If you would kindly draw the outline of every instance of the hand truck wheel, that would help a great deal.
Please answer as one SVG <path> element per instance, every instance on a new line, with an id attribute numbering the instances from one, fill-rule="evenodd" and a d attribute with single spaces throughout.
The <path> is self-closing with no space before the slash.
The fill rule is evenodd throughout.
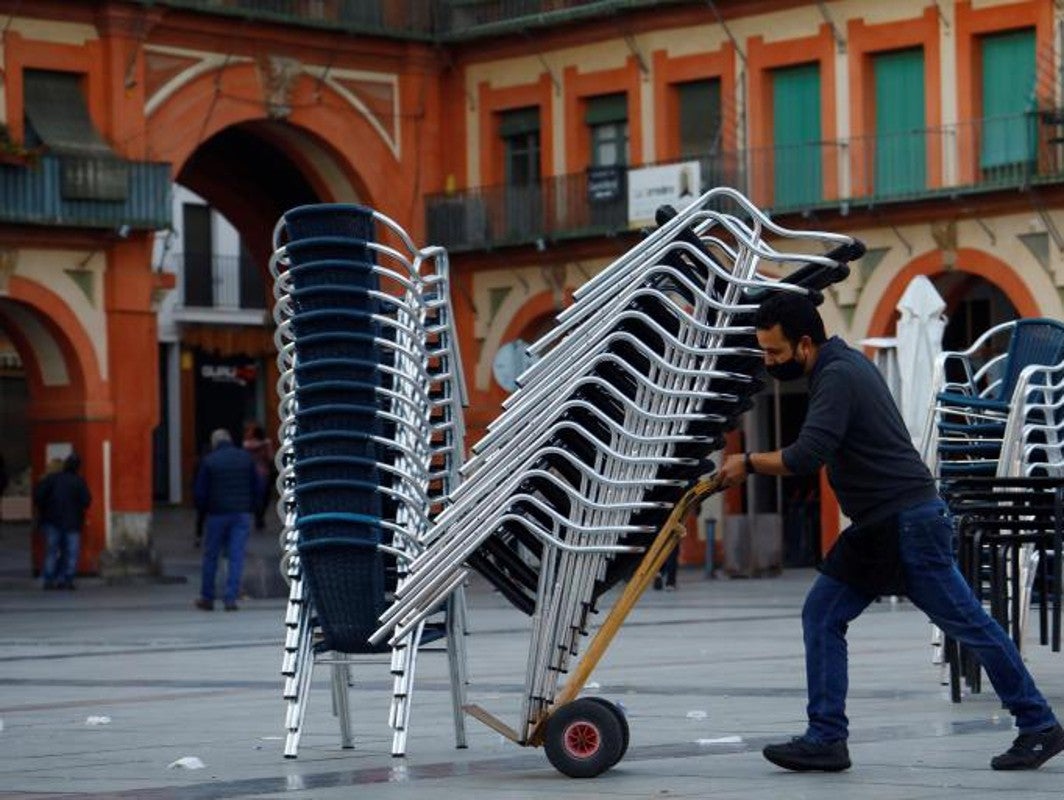
<path id="1" fill-rule="evenodd" d="M 549 761 L 561 773 L 574 778 L 588 778 L 597 776 L 618 762 L 623 751 L 624 739 L 623 730 L 617 713 L 595 698 L 580 698 L 557 709 L 547 720 L 544 735 L 544 748 Z"/>
<path id="2" fill-rule="evenodd" d="M 585 698 L 598 703 L 609 709 L 616 717 L 621 727 L 622 735 L 622 746 L 614 764 L 622 760 L 628 748 L 630 739 L 630 730 L 626 715 L 623 709 L 617 704 L 604 698 L 595 696 Z"/>

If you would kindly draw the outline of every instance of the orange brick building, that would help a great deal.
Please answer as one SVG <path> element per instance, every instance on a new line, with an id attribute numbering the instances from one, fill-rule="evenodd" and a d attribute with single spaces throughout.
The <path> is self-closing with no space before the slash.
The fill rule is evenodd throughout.
<path id="1" fill-rule="evenodd" d="M 176 280 L 152 263 L 153 232 L 169 225 L 168 182 L 186 186 L 228 217 L 264 270 L 273 223 L 285 209 L 304 202 L 358 201 L 390 215 L 422 241 L 450 247 L 474 433 L 496 415 L 522 342 L 542 334 L 579 284 L 639 239 L 638 224 L 628 216 L 627 192 L 648 179 L 650 165 L 698 176 L 698 189 L 733 184 L 788 225 L 844 230 L 865 239 L 871 251 L 846 282 L 831 291 L 824 312 L 830 328 L 852 341 L 892 333 L 897 300 L 913 275 L 929 275 L 947 302 L 947 344 L 966 343 L 991 324 L 1014 315 L 1061 316 L 1064 281 L 1064 135 L 1058 42 L 1062 14 L 1050 0 L 901 0 L 888 4 L 843 0 L 581 2 L 577 0 L 381 2 L 196 0 L 0 1 L 1 118 L 11 143 L 0 165 L 0 326 L 25 365 L 25 457 L 33 477 L 65 446 L 81 451 L 96 498 L 81 567 L 97 570 L 101 552 L 144 545 L 150 532 L 152 432 L 160 421 L 155 307 Z M 792 497 L 815 501 L 825 543 L 843 522 L 825 486 L 767 484 L 728 506 L 785 516 Z M 748 446 L 773 446 L 801 421 L 801 398 L 764 396 L 744 432 Z M 266 322 L 237 332 L 202 325 L 186 331 L 183 346 L 269 353 L 271 332 Z M 168 413 L 195 414 L 182 360 L 181 403 Z M 65 92 L 82 104 L 65 118 L 48 99 Z M 183 425 L 182 468 L 190 469 L 197 445 Z M 22 151 L 46 147 L 34 166 Z"/>

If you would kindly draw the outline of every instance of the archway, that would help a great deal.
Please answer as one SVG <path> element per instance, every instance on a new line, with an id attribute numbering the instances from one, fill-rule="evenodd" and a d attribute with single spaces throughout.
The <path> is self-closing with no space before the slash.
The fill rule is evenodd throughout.
<path id="1" fill-rule="evenodd" d="M 992 287 L 1003 296 L 1019 316 L 1034 317 L 1040 314 L 1038 303 L 1031 290 L 1007 263 L 983 251 L 961 247 L 949 264 L 942 250 L 929 251 L 913 259 L 894 275 L 877 300 L 865 335 L 871 337 L 893 335 L 897 314 L 896 306 L 910 281 L 918 275 L 924 275 L 943 285 L 951 296 L 943 295 L 947 302 L 947 313 L 958 306 L 973 288 L 986 284 Z M 950 277 L 954 272 L 962 277 Z"/>
<path id="2" fill-rule="evenodd" d="M 274 225 L 284 212 L 298 205 L 335 201 L 358 202 L 361 198 L 350 166 L 321 136 L 284 120 L 247 119 L 217 131 L 194 149 L 177 171 L 174 198 L 174 229 L 160 236 L 155 256 L 179 276 L 176 297 L 165 302 L 160 319 L 160 396 L 165 413 L 155 433 L 155 498 L 176 501 L 187 496 L 192 474 L 213 429 L 226 427 L 238 441 L 249 423 L 260 425 L 271 435 L 277 430 L 276 368 L 271 316 L 273 293 L 268 269 Z"/>
<path id="3" fill-rule="evenodd" d="M 30 526 L 32 488 L 69 453 L 78 452 L 93 499 L 83 532 L 79 562 L 80 572 L 96 572 L 100 554 L 106 547 L 110 514 L 107 475 L 113 416 L 92 346 L 79 320 L 58 296 L 36 283 L 23 278 L 11 278 L 8 295 L 0 297 L 0 337 L 9 342 L 7 361 L 20 364 L 21 406 L 13 408 L 5 405 L 5 456 L 14 453 L 9 462 L 16 472 L 16 490 L 4 505 L 12 523 Z M 34 536 L 29 568 L 40 569 L 42 554 L 41 542 Z M 21 537 L 23 545 L 30 541 L 29 535 Z M 4 387 L 6 401 L 9 387 Z"/>

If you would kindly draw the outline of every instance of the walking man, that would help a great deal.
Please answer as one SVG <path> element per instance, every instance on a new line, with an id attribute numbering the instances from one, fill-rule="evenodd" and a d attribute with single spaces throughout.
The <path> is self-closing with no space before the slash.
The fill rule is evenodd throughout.
<path id="1" fill-rule="evenodd" d="M 1064 749 L 1064 732 L 1007 634 L 983 609 L 954 563 L 952 519 L 930 473 L 914 448 L 887 386 L 870 360 L 837 337 L 827 339 L 821 317 L 813 304 L 798 294 L 776 293 L 761 305 L 754 324 L 769 374 L 782 381 L 808 376 L 810 396 L 807 416 L 795 442 L 779 451 L 727 456 L 722 466 L 726 485 L 738 485 L 751 474 L 774 475 L 813 474 L 824 465 L 843 512 L 853 521 L 836 542 L 806 598 L 802 614 L 806 664 L 808 725 L 804 734 L 787 743 L 767 745 L 762 752 L 770 762 L 790 770 L 842 771 L 851 766 L 847 745 L 847 628 L 879 594 L 905 594 L 941 629 L 976 653 L 1002 702 L 1014 716 L 1019 732 L 1011 748 L 989 762 L 994 770 L 1035 769 Z"/>
<path id="2" fill-rule="evenodd" d="M 33 497 L 46 543 L 43 571 L 43 586 L 44 590 L 59 589 L 73 590 L 80 547 L 80 538 L 84 525 L 85 513 L 91 502 L 91 495 L 87 485 L 79 472 L 81 461 L 76 453 L 72 453 L 64 460 L 62 468 L 49 474 L 36 485 Z"/>
<path id="3" fill-rule="evenodd" d="M 197 509 L 206 515 L 206 534 L 202 560 L 201 593 L 194 605 L 204 611 L 213 611 L 215 599 L 215 581 L 219 556 L 224 546 L 227 552 L 228 566 L 224 594 L 224 606 L 227 611 L 238 611 L 237 600 L 240 592 L 245 551 L 250 531 L 251 517 L 262 489 L 251 455 L 242 448 L 234 447 L 228 430 L 218 429 L 211 434 L 211 451 L 202 461 L 196 477 L 194 491 Z"/>

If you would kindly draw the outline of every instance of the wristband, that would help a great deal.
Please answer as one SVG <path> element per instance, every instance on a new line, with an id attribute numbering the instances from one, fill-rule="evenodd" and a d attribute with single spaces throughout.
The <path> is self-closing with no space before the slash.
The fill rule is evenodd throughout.
<path id="1" fill-rule="evenodd" d="M 752 462 L 751 455 L 748 451 L 744 455 L 744 466 L 745 470 L 748 475 L 752 475 L 757 474 Z"/>

